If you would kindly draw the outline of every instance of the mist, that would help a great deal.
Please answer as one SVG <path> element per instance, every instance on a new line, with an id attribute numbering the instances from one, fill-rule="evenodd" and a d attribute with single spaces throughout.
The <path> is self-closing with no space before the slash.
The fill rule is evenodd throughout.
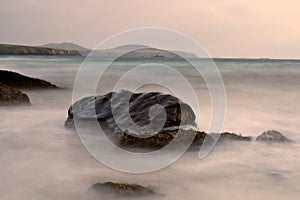
<path id="1" fill-rule="evenodd" d="M 82 60 L 81 58 L 58 58 L 20 57 L 10 58 L 2 57 L 0 60 L 1 68 L 15 71 L 28 75 L 45 79 L 63 88 L 59 90 L 25 91 L 29 96 L 32 106 L 0 107 L 1 116 L 0 141 L 1 154 L 0 159 L 1 166 L 0 177 L 1 198 L 6 199 L 87 199 L 87 191 L 90 186 L 98 182 L 110 181 L 139 183 L 143 185 L 154 187 L 161 196 L 157 199 L 214 199 L 218 200 L 231 199 L 234 194 L 234 199 L 263 199 L 267 197 L 274 200 L 289 199 L 298 199 L 300 190 L 298 186 L 300 182 L 299 137 L 299 108 L 298 103 L 300 99 L 299 89 L 300 63 L 293 61 L 270 62 L 260 61 L 216 61 L 224 78 L 227 97 L 227 113 L 223 131 L 231 131 L 255 137 L 265 130 L 274 129 L 282 132 L 296 142 L 288 145 L 276 144 L 270 145 L 253 142 L 247 143 L 236 142 L 217 146 L 209 156 L 202 160 L 198 158 L 198 152 L 188 152 L 172 165 L 158 171 L 145 174 L 130 174 L 118 172 L 107 167 L 92 157 L 80 142 L 79 138 L 75 132 L 64 127 L 68 109 L 72 102 L 72 88 L 76 73 Z M 206 87 L 201 83 L 196 91 L 202 100 L 200 104 L 201 117 L 198 122 L 200 130 L 207 130 L 211 114 L 209 97 Z M 122 64 L 125 68 L 119 66 L 113 69 L 116 74 L 123 72 L 133 63 L 127 62 Z M 186 67 L 186 71 L 192 79 L 193 73 Z M 145 88 L 155 90 L 160 88 Z"/>

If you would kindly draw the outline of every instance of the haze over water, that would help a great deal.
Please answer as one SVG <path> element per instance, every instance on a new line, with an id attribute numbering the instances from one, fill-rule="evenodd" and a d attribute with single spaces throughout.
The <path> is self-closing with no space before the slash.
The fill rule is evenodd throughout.
<path id="1" fill-rule="evenodd" d="M 103 165 L 97 161 L 87 152 L 74 132 L 66 129 L 63 125 L 67 115 L 67 111 L 72 102 L 72 88 L 75 77 L 83 58 L 67 57 L 0 57 L 0 68 L 19 72 L 28 76 L 42 78 L 64 88 L 60 90 L 24 91 L 29 95 L 32 105 L 17 107 L 1 107 L 0 147 L 2 153 L 0 157 L 0 183 L 1 199 L 84 199 L 86 190 L 94 183 L 108 181 L 133 182 L 155 186 L 162 195 L 161 199 L 213 199 L 217 200 L 230 199 L 293 199 L 298 199 L 300 194 L 300 156 L 299 133 L 300 107 L 298 103 L 300 99 L 300 61 L 264 60 L 217 60 L 216 64 L 219 68 L 225 84 L 227 99 L 227 113 L 223 131 L 230 131 L 244 135 L 256 136 L 266 130 L 273 129 L 279 131 L 296 142 L 288 145 L 276 144 L 269 145 L 252 142 L 248 143 L 235 142 L 217 147 L 205 160 L 199 160 L 196 152 L 189 152 L 171 166 L 153 173 L 135 175 L 117 172 Z M 199 128 L 207 131 L 210 117 L 210 99 L 204 83 L 200 82 L 196 92 L 201 98 Z M 136 60 L 125 60 L 115 64 L 113 71 L 108 72 L 112 79 L 115 74 L 123 73 L 131 66 L 136 64 Z M 194 75 L 192 69 L 179 61 L 165 60 L 166 64 L 171 63 L 179 69 L 184 69 L 187 75 L 192 79 Z M 112 83 L 106 82 L 102 89 L 104 92 Z M 174 81 L 174 87 L 180 87 L 180 83 Z M 161 78 L 172 78 L 162 73 Z M 159 90 L 153 87 L 146 90 Z M 179 97 L 188 100 L 189 97 Z"/>

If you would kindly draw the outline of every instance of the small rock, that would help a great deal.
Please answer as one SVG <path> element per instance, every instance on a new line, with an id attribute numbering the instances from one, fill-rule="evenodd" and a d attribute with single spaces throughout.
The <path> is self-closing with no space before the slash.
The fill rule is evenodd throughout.
<path id="1" fill-rule="evenodd" d="M 281 133 L 277 131 L 273 130 L 269 130 L 264 132 L 256 138 L 256 141 L 263 142 L 291 142 L 291 140 L 286 137 Z"/>
<path id="2" fill-rule="evenodd" d="M 29 104 L 30 104 L 30 101 L 28 96 L 20 91 L 13 88 L 11 88 L 5 85 L 0 83 L 0 106 L 12 105 Z"/>
<path id="3" fill-rule="evenodd" d="M 103 182 L 105 183 L 97 183 L 91 186 L 88 190 L 88 194 L 95 196 L 104 197 L 112 196 L 115 197 L 128 197 L 140 197 L 144 196 L 155 195 L 156 194 L 153 189 L 143 186 L 137 184 L 121 183 L 107 182 Z"/>

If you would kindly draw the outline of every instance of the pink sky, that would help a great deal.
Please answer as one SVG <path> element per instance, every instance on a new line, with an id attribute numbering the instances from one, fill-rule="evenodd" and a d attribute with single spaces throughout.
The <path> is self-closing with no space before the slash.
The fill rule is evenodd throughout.
<path id="1" fill-rule="evenodd" d="M 73 42 L 91 48 L 110 36 L 119 32 L 134 28 L 153 26 L 174 29 L 190 36 L 204 46 L 210 55 L 216 57 L 254 57 L 287 58 L 300 58 L 300 0 L 254 0 L 250 1 L 234 0 L 159 0 L 89 0 L 85 1 L 65 0 L 0 0 L 0 43 L 7 43 L 37 45 L 52 42 Z"/>

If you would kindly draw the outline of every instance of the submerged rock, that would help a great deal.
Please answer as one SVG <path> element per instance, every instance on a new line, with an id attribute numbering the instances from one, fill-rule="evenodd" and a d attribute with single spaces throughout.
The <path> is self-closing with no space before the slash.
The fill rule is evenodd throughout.
<path id="1" fill-rule="evenodd" d="M 177 145 L 185 145 L 186 140 L 193 139 L 191 144 L 190 149 L 196 149 L 200 148 L 203 144 L 205 139 L 207 140 L 207 144 L 213 144 L 217 142 L 221 143 L 225 141 L 251 141 L 253 138 L 249 137 L 226 132 L 219 134 L 208 134 L 202 131 L 191 129 L 183 129 L 179 129 L 169 130 L 164 130 L 157 133 L 152 136 L 145 138 L 122 132 L 123 133 L 119 133 L 119 145 L 124 148 L 130 147 L 133 148 L 159 149 L 167 145 L 171 142 L 175 142 L 177 147 Z"/>
<path id="2" fill-rule="evenodd" d="M 28 77 L 15 72 L 0 70 L 0 83 L 1 83 L 13 88 L 24 89 L 54 89 L 58 87 L 46 81 L 40 79 Z"/>
<path id="3" fill-rule="evenodd" d="M 256 138 L 256 141 L 263 142 L 291 142 L 291 140 L 286 137 L 281 133 L 277 131 L 273 130 L 269 130 L 264 132 Z"/>
<path id="4" fill-rule="evenodd" d="M 177 142 L 176 145 L 180 145 L 185 143 L 187 139 L 192 139 L 193 141 L 192 147 L 193 146 L 200 146 L 203 144 L 204 138 L 208 135 L 204 132 L 202 132 L 190 129 L 190 130 L 179 129 L 173 130 L 164 130 L 157 133 L 155 133 L 151 136 L 149 137 L 145 137 L 135 136 L 131 134 L 124 132 L 119 133 L 119 143 L 118 143 L 121 147 L 125 148 L 129 147 L 130 148 L 137 148 L 152 149 L 154 150 L 159 149 L 167 145 L 172 141 L 173 142 Z M 209 138 L 212 142 L 213 142 L 213 138 Z"/>
<path id="5" fill-rule="evenodd" d="M 129 197 L 140 197 L 144 196 L 155 195 L 155 191 L 151 188 L 136 184 L 122 183 L 106 182 L 104 183 L 97 183 L 93 185 L 88 189 L 88 193 L 91 195 L 96 196 L 94 197 L 99 196 L 99 198 L 104 196 L 109 197 L 107 196 L 116 197 L 122 197 L 120 198 Z"/>
<path id="6" fill-rule="evenodd" d="M 248 136 L 243 136 L 240 134 L 233 133 L 227 132 L 223 132 L 225 133 L 221 133 L 219 139 L 218 138 L 219 142 L 226 141 L 252 141 L 252 137 Z"/>
<path id="7" fill-rule="evenodd" d="M 13 88 L 12 88 L 0 83 L 0 106 L 9 105 L 15 105 L 26 104 L 30 104 L 30 101 L 28 96 L 20 91 Z"/>

